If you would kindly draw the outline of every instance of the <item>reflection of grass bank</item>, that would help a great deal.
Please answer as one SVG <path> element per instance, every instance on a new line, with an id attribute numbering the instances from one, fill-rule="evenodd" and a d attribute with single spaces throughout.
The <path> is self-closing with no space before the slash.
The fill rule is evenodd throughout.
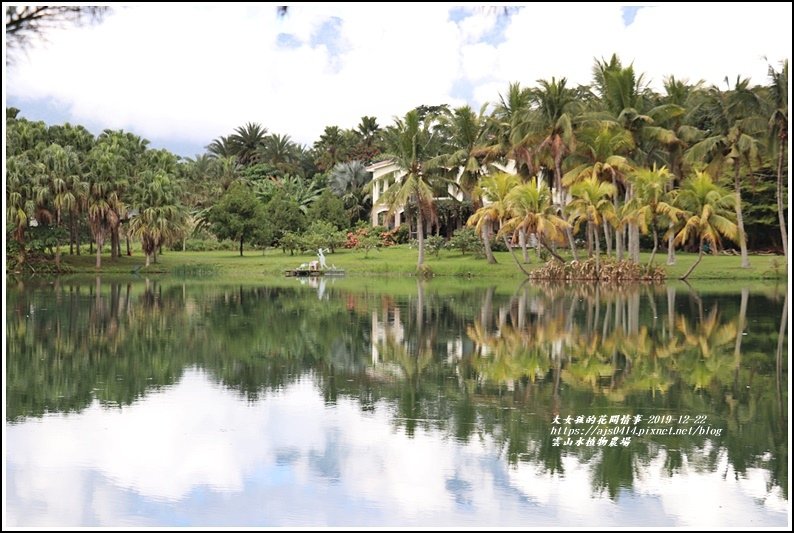
<path id="1" fill-rule="evenodd" d="M 144 258 L 139 253 L 131 257 L 124 256 L 114 261 L 106 258 L 100 271 L 104 273 L 129 273 L 136 271 L 141 274 L 172 273 L 179 267 L 186 269 L 200 268 L 217 269 L 219 275 L 232 275 L 236 278 L 258 278 L 264 274 L 281 275 L 285 270 L 315 259 L 315 255 L 305 254 L 291 256 L 278 250 L 268 250 L 265 254 L 250 250 L 243 258 L 230 251 L 183 252 L 167 252 L 158 258 L 158 263 L 143 269 Z M 416 250 L 400 245 L 365 255 L 361 251 L 341 250 L 327 256 L 328 263 L 345 270 L 349 276 L 413 276 L 416 270 Z M 495 253 L 499 264 L 489 266 L 484 259 L 443 250 L 438 257 L 430 255 L 426 263 L 433 275 L 463 278 L 494 278 L 520 280 L 524 278 L 507 252 Z M 751 269 L 741 269 L 739 256 L 706 256 L 689 279 L 758 279 L 786 277 L 786 264 L 783 256 L 751 256 Z M 696 259 L 696 255 L 680 253 L 677 257 L 677 264 L 669 267 L 664 266 L 664 257 L 659 258 L 659 264 L 666 267 L 668 279 L 678 279 Z M 78 272 L 95 273 L 93 255 L 63 257 L 65 263 Z M 532 251 L 530 263 L 524 267 L 531 270 L 541 266 Z M 650 254 L 642 254 L 642 262 L 647 262 Z"/>

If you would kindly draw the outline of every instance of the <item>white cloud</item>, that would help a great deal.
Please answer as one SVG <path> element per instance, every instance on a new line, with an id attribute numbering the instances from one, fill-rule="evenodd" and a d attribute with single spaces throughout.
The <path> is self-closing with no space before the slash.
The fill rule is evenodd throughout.
<path id="1" fill-rule="evenodd" d="M 273 132 L 286 133 L 302 143 L 312 143 L 327 125 L 353 127 L 364 114 L 377 116 L 382 126 L 418 104 L 461 103 L 449 95 L 456 82 L 471 83 L 476 105 L 495 98 L 513 80 L 529 86 L 539 78 L 566 76 L 572 84 L 589 82 L 593 57 L 608 57 L 614 51 L 659 85 L 665 74 L 717 83 L 727 75 L 751 76 L 756 83 L 766 82 L 766 55 L 774 65 L 791 51 L 791 4 L 749 4 L 663 4 L 639 10 L 632 25 L 624 27 L 620 4 L 530 4 L 507 19 L 475 8 L 459 22 L 450 21 L 449 6 L 441 4 L 403 5 L 328 4 L 291 7 L 288 16 L 279 20 L 272 6 L 220 5 L 185 7 L 177 4 L 120 8 L 98 25 L 51 33 L 48 44 L 34 46 L 7 72 L 7 94 L 24 99 L 49 99 L 70 113 L 72 120 L 133 130 L 141 135 L 204 144 L 248 121 L 259 121 Z M 504 41 L 496 45 L 482 40 L 497 23 L 504 24 Z M 339 35 L 326 47 L 327 21 L 338 17 Z M 279 46 L 279 34 L 290 34 L 296 46 Z"/>

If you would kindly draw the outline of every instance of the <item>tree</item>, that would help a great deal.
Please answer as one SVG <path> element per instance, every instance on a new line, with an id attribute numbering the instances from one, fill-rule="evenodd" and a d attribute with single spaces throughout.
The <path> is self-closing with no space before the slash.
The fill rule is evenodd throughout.
<path id="1" fill-rule="evenodd" d="M 388 155 L 399 169 L 383 178 L 394 178 L 392 185 L 387 188 L 382 197 L 383 202 L 388 205 L 390 213 L 411 203 L 416 206 L 416 219 L 418 250 L 417 268 L 421 270 L 424 260 L 424 220 L 433 214 L 434 204 L 433 182 L 438 168 L 432 162 L 438 151 L 438 139 L 432 127 L 434 122 L 432 113 L 424 120 L 420 119 L 419 111 L 415 109 L 407 113 L 403 119 L 396 119 L 395 124 L 387 129 L 386 140 Z"/>
<path id="2" fill-rule="evenodd" d="M 788 136 L 788 59 L 782 62 L 782 68 L 780 72 L 775 71 L 770 65 L 768 72 L 770 79 L 770 97 L 773 109 L 769 121 L 769 131 L 777 157 L 776 169 L 777 173 L 776 198 L 781 237 L 784 254 L 787 260 L 788 242 L 784 206 L 785 185 L 783 179 L 783 172 Z"/>
<path id="3" fill-rule="evenodd" d="M 244 166 L 257 162 L 259 152 L 265 143 L 268 130 L 258 123 L 248 122 L 243 126 L 236 128 L 233 134 L 228 137 L 228 142 L 230 145 L 233 153 L 237 158 L 239 163 Z"/>
<path id="4" fill-rule="evenodd" d="M 483 178 L 480 187 L 484 205 L 478 209 L 467 221 L 467 226 L 473 226 L 482 239 L 488 264 L 497 264 L 491 248 L 490 237 L 494 224 L 500 223 L 510 217 L 510 213 L 507 199 L 510 192 L 520 183 L 517 175 L 500 172 Z"/>
<path id="5" fill-rule="evenodd" d="M 652 267 L 654 258 L 658 248 L 658 233 L 661 217 L 667 217 L 671 224 L 675 224 L 680 211 L 673 205 L 668 187 L 674 176 L 664 167 L 658 169 L 654 166 L 651 170 L 644 168 L 635 171 L 630 178 L 634 192 L 634 198 L 627 204 L 630 214 L 630 218 L 638 222 L 640 231 L 647 234 L 649 230 L 653 233 L 654 245 L 648 264 Z"/>
<path id="6" fill-rule="evenodd" d="M 244 241 L 252 239 L 258 231 L 262 231 L 266 228 L 268 223 L 265 214 L 264 207 L 257 199 L 249 187 L 241 183 L 235 183 L 227 190 L 218 203 L 211 209 L 208 217 L 211 231 L 220 239 L 231 239 L 240 242 L 239 252 L 242 257 Z"/>
<path id="7" fill-rule="evenodd" d="M 717 87 L 712 87 L 704 96 L 698 106 L 698 111 L 704 118 L 712 134 L 692 146 L 685 155 L 691 160 L 710 162 L 710 170 L 718 175 L 725 163 L 732 165 L 734 176 L 735 207 L 742 268 L 750 268 L 742 209 L 741 184 L 741 166 L 743 161 L 750 167 L 758 158 L 758 141 L 753 137 L 763 129 L 763 122 L 760 118 L 761 102 L 758 96 L 749 86 L 749 79 L 737 79 L 732 91 L 722 91 Z"/>
<path id="8" fill-rule="evenodd" d="M 341 198 L 350 215 L 351 222 L 354 223 L 365 218 L 368 211 L 367 207 L 370 202 L 369 195 L 365 192 L 365 188 L 372 178 L 371 173 L 367 171 L 365 165 L 359 160 L 336 164 L 331 171 L 328 181 L 328 188 L 336 195 Z"/>
<path id="9" fill-rule="evenodd" d="M 271 240 L 278 244 L 284 236 L 290 232 L 297 234 L 301 233 L 306 227 L 307 221 L 304 213 L 297 201 L 289 196 L 283 191 L 277 191 L 276 193 L 265 206 L 265 214 L 264 219 L 270 233 Z"/>
<path id="10" fill-rule="evenodd" d="M 736 198 L 721 187 L 713 183 L 711 178 L 706 172 L 698 172 L 685 182 L 677 198 L 678 206 L 685 211 L 685 223 L 675 236 L 674 245 L 687 243 L 691 239 L 696 239 L 698 243 L 698 257 L 696 261 L 680 279 L 685 280 L 702 260 L 704 243 L 708 243 L 715 254 L 721 246 L 723 236 L 733 240 L 738 239 L 738 227 L 731 219 L 730 209 L 735 207 Z"/>
<path id="11" fill-rule="evenodd" d="M 40 219 L 44 213 L 47 222 L 55 229 L 55 257 L 56 267 L 60 267 L 61 255 L 58 235 L 63 211 L 71 212 L 76 208 L 79 200 L 84 197 L 84 191 L 87 187 L 87 183 L 83 182 L 80 175 L 80 163 L 76 152 L 70 147 L 64 148 L 57 144 L 50 144 L 42 153 L 42 173 L 37 178 L 34 190 Z"/>
<path id="12" fill-rule="evenodd" d="M 130 230 L 133 235 L 140 239 L 142 249 L 147 258 L 145 266 L 149 266 L 152 259 L 156 262 L 156 252 L 163 245 L 179 241 L 186 229 L 186 212 L 184 208 L 179 202 L 179 192 L 175 179 L 163 170 L 149 170 L 142 173 L 140 181 L 133 190 L 132 199 L 132 206 L 137 212 L 130 222 Z"/>
<path id="13" fill-rule="evenodd" d="M 336 196 L 329 190 L 325 189 L 317 199 L 307 210 L 307 219 L 312 222 L 317 221 L 323 221 L 329 223 L 337 229 L 345 229 L 350 225 L 350 221 L 341 199 Z"/>
<path id="14" fill-rule="evenodd" d="M 595 244 L 596 276 L 600 275 L 600 248 L 598 230 L 599 226 L 607 220 L 613 219 L 615 215 L 614 207 L 610 200 L 615 195 L 615 187 L 611 183 L 600 181 L 594 175 L 575 184 L 571 188 L 571 193 L 574 198 L 566 207 L 571 214 L 571 219 L 574 223 L 577 231 L 581 223 L 585 221 L 592 232 Z"/>
<path id="15" fill-rule="evenodd" d="M 467 105 L 455 109 L 442 118 L 442 124 L 445 129 L 449 139 L 446 147 L 446 153 L 439 156 L 439 163 L 448 169 L 457 183 L 465 198 L 471 199 L 473 190 L 477 185 L 482 173 L 482 162 L 483 156 L 481 148 L 485 141 L 487 123 L 484 105 L 478 114 Z"/>
<path id="16" fill-rule="evenodd" d="M 550 82 L 538 79 L 539 87 L 530 92 L 532 101 L 537 107 L 538 113 L 536 114 L 537 128 L 545 134 L 538 147 L 539 152 L 549 154 L 553 162 L 554 174 L 554 184 L 556 196 L 552 198 L 559 212 L 561 212 L 561 201 L 564 193 L 562 177 L 562 160 L 575 149 L 575 139 L 573 121 L 577 113 L 577 91 L 566 88 L 567 79 L 563 77 L 558 81 L 553 76 Z M 576 259 L 576 252 L 572 233 L 567 228 L 567 235 L 573 258 Z"/>
<path id="17" fill-rule="evenodd" d="M 509 231 L 524 230 L 527 235 L 534 234 L 540 244 L 544 246 L 558 261 L 565 262 L 548 244 L 547 241 L 559 243 L 564 242 L 566 234 L 570 229 L 570 224 L 557 215 L 558 209 L 553 200 L 551 191 L 545 182 L 538 182 L 537 178 L 533 178 L 530 182 L 516 187 L 509 192 L 506 199 L 511 217 L 504 225 L 503 231 Z"/>
<path id="18" fill-rule="evenodd" d="M 7 6 L 6 11 L 6 20 L 5 29 L 6 41 L 9 51 L 26 47 L 34 37 L 41 38 L 43 34 L 51 30 L 69 24 L 81 24 L 87 21 L 100 21 L 110 8 L 95 6 Z M 12 59 L 13 53 L 8 53 L 7 58 L 7 63 Z"/>

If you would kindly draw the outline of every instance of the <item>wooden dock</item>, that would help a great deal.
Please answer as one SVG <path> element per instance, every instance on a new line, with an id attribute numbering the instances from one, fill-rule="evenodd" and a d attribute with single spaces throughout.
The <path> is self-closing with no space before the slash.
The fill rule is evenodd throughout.
<path id="1" fill-rule="evenodd" d="M 345 271 L 340 269 L 322 270 L 316 270 L 304 268 L 297 268 L 295 269 L 289 269 L 284 271 L 285 277 L 309 277 L 332 276 L 345 276 Z"/>

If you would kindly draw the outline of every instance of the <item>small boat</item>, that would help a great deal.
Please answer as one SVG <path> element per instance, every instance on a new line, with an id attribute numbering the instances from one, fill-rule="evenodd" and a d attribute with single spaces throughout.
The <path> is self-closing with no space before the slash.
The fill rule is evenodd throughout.
<path id="1" fill-rule="evenodd" d="M 317 270 L 308 268 L 297 268 L 293 269 L 284 270 L 285 277 L 304 277 L 337 276 L 335 277 L 345 276 L 345 271 L 340 269 Z"/>

